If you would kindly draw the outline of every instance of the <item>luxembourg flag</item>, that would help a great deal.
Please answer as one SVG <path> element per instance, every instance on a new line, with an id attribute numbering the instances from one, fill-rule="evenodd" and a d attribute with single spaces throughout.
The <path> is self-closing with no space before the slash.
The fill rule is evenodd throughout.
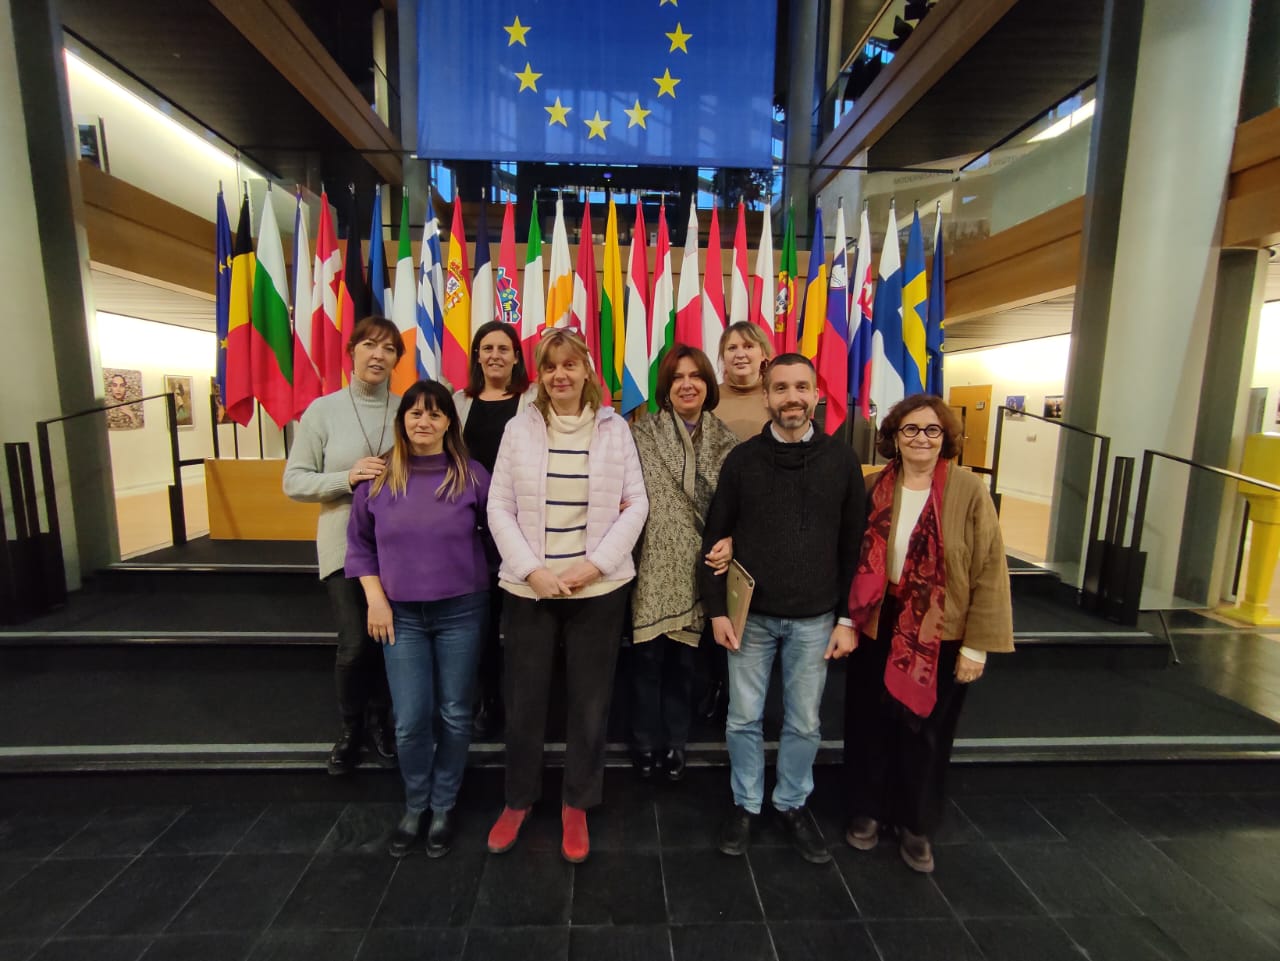
<path id="1" fill-rule="evenodd" d="M 702 349 L 701 324 L 701 310 L 699 284 L 698 246 L 699 240 L 695 201 L 691 201 L 677 300 L 674 341 Z"/>
<path id="2" fill-rule="evenodd" d="M 818 341 L 816 368 L 819 388 L 827 400 L 825 427 L 828 434 L 834 434 L 847 418 L 849 393 L 848 386 L 849 360 L 848 297 L 846 235 L 842 203 L 837 210 L 836 232 L 826 307 L 826 321 Z M 808 332 L 806 315 L 806 337 Z"/>
<path id="3" fill-rule="evenodd" d="M 729 324 L 751 320 L 751 312 L 748 276 L 745 202 L 740 200 L 733 246 L 733 261 L 730 287 Z M 766 220 L 768 215 L 767 210 L 765 214 Z"/>
<path id="4" fill-rule="evenodd" d="M 625 415 L 645 405 L 648 398 L 648 329 L 649 325 L 646 233 L 642 210 L 637 201 L 635 225 L 632 234 L 629 256 L 625 299 L 625 336 L 621 413 Z"/>
<path id="5" fill-rule="evenodd" d="M 674 342 L 675 312 L 672 266 L 668 231 L 665 214 L 665 201 L 660 207 L 659 216 L 654 287 L 652 298 L 650 339 L 648 355 L 648 406 L 651 413 L 658 410 L 657 383 L 659 366 L 664 355 Z"/>
<path id="6" fill-rule="evenodd" d="M 394 281 L 390 318 L 395 324 L 400 334 L 404 349 L 404 356 L 392 371 L 391 388 L 393 393 L 402 394 L 418 379 L 418 285 L 411 252 L 409 201 L 407 189 L 402 189 L 402 203 Z"/>
<path id="7" fill-rule="evenodd" d="M 717 207 L 713 206 L 709 235 L 703 291 L 701 316 L 702 324 L 701 338 L 703 351 L 711 358 L 714 367 L 718 359 L 715 355 L 725 326 L 725 308 L 723 284 L 723 272 L 720 243 L 720 230 Z"/>
<path id="8" fill-rule="evenodd" d="M 875 405 L 878 419 L 883 420 L 890 408 L 905 397 L 904 350 L 902 327 L 902 275 L 895 207 L 891 202 L 888 224 L 880 260 L 879 275 L 874 301 L 870 385 L 870 402 Z"/>
<path id="9" fill-rule="evenodd" d="M 416 320 L 418 342 L 417 369 L 422 379 L 440 380 L 443 333 L 443 303 L 444 281 L 439 222 L 434 211 L 429 188 L 427 209 L 421 248 L 419 281 L 417 293 Z"/>
<path id="10" fill-rule="evenodd" d="M 869 218 L 865 205 L 861 213 L 855 265 L 850 284 L 852 303 L 854 329 L 850 331 L 849 360 L 849 389 L 864 419 L 870 419 L 870 373 L 873 327 L 873 295 L 874 287 Z"/>
<path id="11" fill-rule="evenodd" d="M 315 357 L 316 353 L 312 340 L 311 302 L 313 289 L 310 250 L 307 227 L 307 212 L 300 193 L 298 193 L 295 220 L 293 264 L 294 268 L 293 321 L 293 403 L 292 418 L 299 418 L 312 401 L 322 394 L 322 383 Z"/>

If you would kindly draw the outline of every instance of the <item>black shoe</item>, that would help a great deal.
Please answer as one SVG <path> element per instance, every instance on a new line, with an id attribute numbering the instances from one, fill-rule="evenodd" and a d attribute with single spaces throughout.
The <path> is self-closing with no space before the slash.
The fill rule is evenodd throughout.
<path id="1" fill-rule="evenodd" d="M 685 750 L 678 748 L 672 748 L 665 753 L 663 764 L 667 779 L 673 783 L 681 781 L 685 775 L 686 765 Z"/>
<path id="2" fill-rule="evenodd" d="M 632 761 L 634 769 L 641 780 L 651 780 L 658 765 L 658 757 L 656 751 L 648 750 L 632 749 Z"/>
<path id="3" fill-rule="evenodd" d="M 697 708 L 698 715 L 706 720 L 714 720 L 725 713 L 727 706 L 727 691 L 724 682 L 716 681 L 710 684 Z"/>
<path id="4" fill-rule="evenodd" d="M 803 858 L 811 863 L 820 864 L 829 862 L 832 856 L 826 845 L 825 840 L 812 814 L 805 806 L 785 810 L 775 809 L 778 819 L 791 838 L 795 846 Z"/>
<path id="5" fill-rule="evenodd" d="M 410 812 L 405 813 L 392 835 L 388 847 L 388 853 L 395 858 L 402 858 L 410 854 L 413 848 L 417 843 L 420 835 L 422 812 Z"/>
<path id="6" fill-rule="evenodd" d="M 742 806 L 736 805 L 721 823 L 717 845 L 719 850 L 726 855 L 737 856 L 745 854 L 749 847 L 752 827 L 757 816 L 749 812 Z"/>
<path id="7" fill-rule="evenodd" d="M 373 758 L 381 766 L 385 768 L 393 768 L 398 766 L 398 758 L 395 741 L 394 734 L 386 719 L 370 723 L 368 730 L 370 744 L 373 750 Z"/>
<path id="8" fill-rule="evenodd" d="M 350 774 L 359 763 L 363 733 L 362 725 L 355 721 L 344 721 L 342 730 L 330 753 L 327 764 L 327 770 L 330 775 L 338 776 Z"/>
<path id="9" fill-rule="evenodd" d="M 428 830 L 426 845 L 426 852 L 429 858 L 440 858 L 449 853 L 456 831 L 456 818 L 452 809 L 445 811 L 433 811 Z"/>

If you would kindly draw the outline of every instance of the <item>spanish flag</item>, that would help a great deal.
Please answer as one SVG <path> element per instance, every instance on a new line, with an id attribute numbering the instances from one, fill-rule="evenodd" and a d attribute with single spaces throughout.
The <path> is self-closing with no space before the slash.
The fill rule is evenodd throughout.
<path id="1" fill-rule="evenodd" d="M 444 333 L 442 349 L 442 377 L 455 389 L 462 389 L 468 383 L 471 315 L 470 269 L 468 265 L 460 196 L 455 195 L 446 266 L 444 301 Z"/>

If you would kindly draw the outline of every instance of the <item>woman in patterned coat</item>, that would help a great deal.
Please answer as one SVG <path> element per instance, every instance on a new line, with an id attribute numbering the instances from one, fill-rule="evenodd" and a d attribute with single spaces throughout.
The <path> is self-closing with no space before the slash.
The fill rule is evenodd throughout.
<path id="1" fill-rule="evenodd" d="M 633 762 L 641 778 L 650 779 L 661 764 L 669 780 L 680 781 L 685 769 L 685 750 L 690 722 L 695 656 L 704 622 L 695 573 L 700 562 L 722 571 L 729 563 L 730 545 L 727 538 L 704 558 L 701 551 L 702 527 L 724 459 L 739 440 L 709 409 L 716 407 L 718 390 L 712 365 L 703 351 L 678 343 L 663 357 L 657 380 L 658 413 L 638 421 L 632 427 L 651 507 L 639 556 L 633 601 L 632 702 Z"/>

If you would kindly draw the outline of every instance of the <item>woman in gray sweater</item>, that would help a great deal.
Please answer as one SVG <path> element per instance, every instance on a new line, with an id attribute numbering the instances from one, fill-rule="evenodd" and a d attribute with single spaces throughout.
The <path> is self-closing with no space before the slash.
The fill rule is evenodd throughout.
<path id="1" fill-rule="evenodd" d="M 330 775 L 348 774 L 359 762 L 364 736 L 367 732 L 378 763 L 388 767 L 396 765 L 395 739 L 389 721 L 390 699 L 381 649 L 368 635 L 366 597 L 358 580 L 344 576 L 348 522 L 354 489 L 360 484 L 373 481 L 386 469 L 386 454 L 394 442 L 394 420 L 400 398 L 389 391 L 390 374 L 405 350 L 398 329 L 389 319 L 371 316 L 358 322 L 347 345 L 352 367 L 348 385 L 312 401 L 299 423 L 282 482 L 285 494 L 294 500 L 321 503 L 316 537 L 320 579 L 325 583 L 337 624 L 338 636 L 335 676 L 341 731 L 327 761 Z"/>

